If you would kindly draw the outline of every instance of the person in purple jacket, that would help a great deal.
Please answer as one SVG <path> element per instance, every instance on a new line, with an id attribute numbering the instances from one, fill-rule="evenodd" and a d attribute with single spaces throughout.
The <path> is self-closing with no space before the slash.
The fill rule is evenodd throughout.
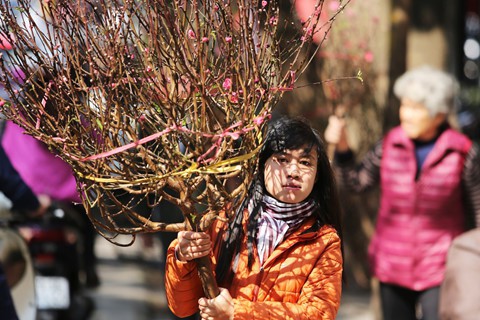
<path id="1" fill-rule="evenodd" d="M 326 142 L 336 146 L 335 160 L 343 182 L 349 189 L 359 192 L 366 190 L 379 183 L 381 192 L 380 202 L 375 231 L 369 247 L 370 266 L 373 276 L 379 280 L 382 313 L 385 320 L 438 319 L 440 285 L 444 278 L 447 252 L 454 238 L 475 225 L 480 226 L 480 148 L 464 135 L 451 128 L 447 119 L 453 107 L 458 85 L 454 78 L 445 72 L 426 66 L 406 71 L 395 83 L 394 92 L 401 101 L 399 112 L 400 125 L 392 129 L 365 156 L 360 163 L 356 163 L 348 142 L 344 119 L 334 116 L 330 117 L 325 133 Z"/>
<path id="2" fill-rule="evenodd" d="M 45 195 L 36 196 L 29 187 L 22 179 L 11 163 L 0 144 L 0 191 L 11 201 L 12 205 L 11 210 L 18 211 L 33 216 L 41 215 L 47 210 L 50 205 L 50 198 Z M 13 320 L 18 319 L 13 303 L 3 268 L 0 261 L 0 318 L 3 319 Z"/>
<path id="3" fill-rule="evenodd" d="M 1 143 L 11 161 L 16 169 L 35 194 L 47 194 L 52 200 L 64 203 L 77 212 L 79 217 L 83 219 L 81 231 L 83 243 L 82 248 L 82 270 L 84 274 L 86 287 L 97 287 L 100 283 L 97 271 L 97 258 L 94 251 L 96 232 L 85 211 L 84 206 L 80 205 L 81 201 L 76 185 L 76 180 L 70 166 L 58 156 L 54 154 L 47 148 L 45 144 L 30 136 L 25 134 L 23 129 L 11 121 L 6 121 L 4 131 L 1 138 Z"/>

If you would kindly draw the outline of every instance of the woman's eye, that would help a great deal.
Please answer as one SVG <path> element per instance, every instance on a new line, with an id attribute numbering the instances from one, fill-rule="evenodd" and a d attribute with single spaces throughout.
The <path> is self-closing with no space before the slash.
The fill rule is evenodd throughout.
<path id="1" fill-rule="evenodd" d="M 287 159 L 285 158 L 278 158 L 278 162 L 281 163 L 287 163 Z"/>
<path id="2" fill-rule="evenodd" d="M 311 162 L 309 161 L 303 160 L 305 161 L 300 161 L 300 164 L 304 166 L 311 166 Z"/>

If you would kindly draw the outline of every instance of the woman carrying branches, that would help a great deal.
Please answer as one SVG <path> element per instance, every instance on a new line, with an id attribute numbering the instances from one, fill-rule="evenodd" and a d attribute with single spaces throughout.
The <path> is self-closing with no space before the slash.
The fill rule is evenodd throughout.
<path id="1" fill-rule="evenodd" d="M 264 145 L 259 155 L 257 173 L 251 185 L 247 196 L 230 222 L 217 221 L 208 233 L 188 231 L 182 231 L 168 249 L 165 282 L 169 306 L 176 315 L 183 317 L 200 311 L 201 319 L 334 319 L 340 304 L 343 265 L 340 212 L 335 181 L 325 149 L 318 134 L 302 119 L 283 117 L 273 122 L 269 127 Z M 216 279 L 220 286 L 220 295 L 212 299 L 205 299 L 193 259 L 210 256 L 215 269 Z"/>

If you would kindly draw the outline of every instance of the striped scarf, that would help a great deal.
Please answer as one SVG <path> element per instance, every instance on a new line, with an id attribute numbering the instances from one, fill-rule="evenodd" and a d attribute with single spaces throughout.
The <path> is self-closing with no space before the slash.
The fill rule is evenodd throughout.
<path id="1" fill-rule="evenodd" d="M 257 246 L 261 266 L 264 263 L 276 247 L 279 244 L 302 224 L 306 219 L 312 215 L 315 209 L 315 201 L 311 199 L 302 202 L 293 204 L 281 202 L 270 196 L 264 194 L 260 210 L 260 215 L 258 224 L 257 241 Z"/>

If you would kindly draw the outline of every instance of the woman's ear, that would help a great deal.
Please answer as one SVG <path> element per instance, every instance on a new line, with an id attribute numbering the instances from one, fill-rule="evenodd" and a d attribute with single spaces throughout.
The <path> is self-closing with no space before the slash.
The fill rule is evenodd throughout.
<path id="1" fill-rule="evenodd" d="M 443 113 L 437 113 L 434 117 L 434 123 L 437 128 L 443 124 L 446 120 L 447 118 L 447 114 Z"/>

